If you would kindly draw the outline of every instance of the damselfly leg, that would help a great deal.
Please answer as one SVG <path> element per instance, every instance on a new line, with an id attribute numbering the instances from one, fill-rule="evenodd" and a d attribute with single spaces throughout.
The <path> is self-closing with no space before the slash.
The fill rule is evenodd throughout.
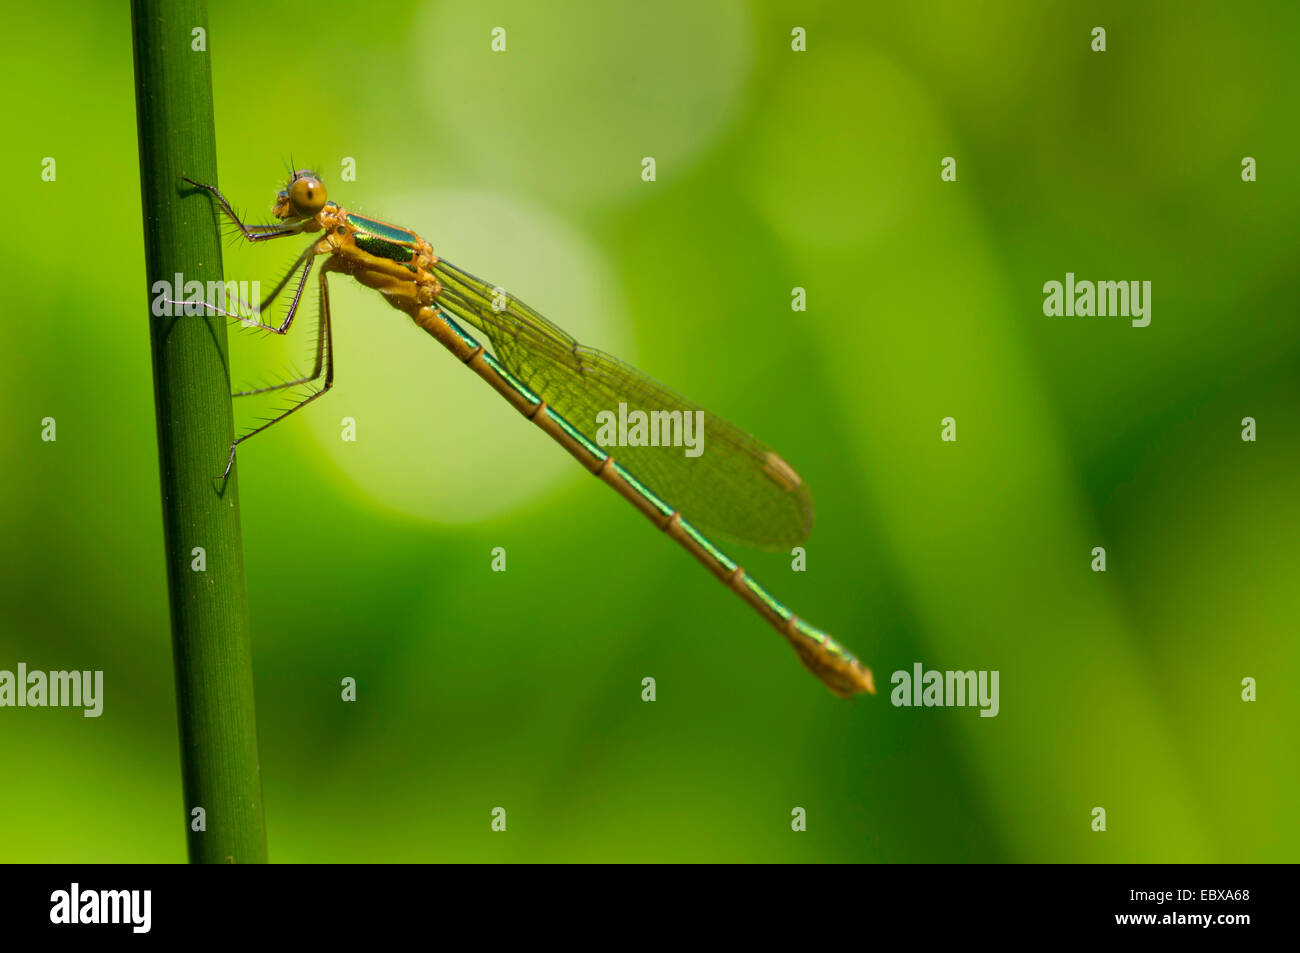
<path id="1" fill-rule="evenodd" d="M 227 478 L 235 460 L 237 447 L 251 437 L 266 430 L 321 396 L 333 386 L 334 376 L 334 354 L 332 344 L 332 330 L 327 275 L 331 269 L 328 260 L 318 273 L 319 295 L 319 318 L 316 330 L 315 349 L 315 362 L 312 374 L 300 378 L 267 387 L 235 393 L 231 396 L 249 396 L 322 380 L 320 386 L 289 407 L 233 441 L 226 466 L 221 476 L 223 480 Z"/>
<path id="2" fill-rule="evenodd" d="M 283 335 L 287 333 L 293 322 L 317 252 L 316 243 L 312 242 L 303 252 L 273 289 L 255 308 L 248 302 L 239 302 L 244 310 L 254 317 L 231 313 L 221 308 L 204 303 L 210 310 L 239 320 L 242 326 L 264 330 Z M 254 242 L 301 234 L 302 226 L 286 227 L 279 225 L 245 224 L 217 188 L 182 176 L 182 180 L 208 193 L 215 199 L 219 209 L 239 230 L 246 240 Z M 260 318 L 301 268 L 301 273 L 290 305 L 279 327 L 261 322 Z"/>
<path id="3" fill-rule="evenodd" d="M 220 209 L 240 230 L 245 238 L 251 242 L 266 241 L 300 233 L 301 226 L 286 226 L 282 224 L 246 225 L 221 193 L 213 186 L 198 182 L 182 175 L 182 180 L 197 188 L 208 192 L 216 201 Z"/>
<path id="4" fill-rule="evenodd" d="M 225 480 L 233 466 L 238 445 L 282 420 L 320 396 L 333 386 L 333 354 L 327 279 L 328 265 L 319 271 L 320 303 L 314 346 L 315 358 L 312 372 L 307 375 L 263 387 L 233 392 L 232 397 L 252 396 L 314 382 L 324 377 L 320 386 L 289 407 L 233 441 L 225 468 L 219 479 Z M 291 328 L 302 300 L 303 292 L 319 250 L 314 242 L 303 251 L 284 276 L 260 303 L 255 311 L 245 302 L 241 302 L 245 309 L 256 315 L 262 314 L 286 288 L 294 276 L 298 276 L 292 300 L 281 324 L 277 326 L 243 317 L 206 302 L 201 302 L 207 309 L 239 320 L 243 326 L 285 335 Z M 246 224 L 216 187 L 182 176 L 183 181 L 209 194 L 217 204 L 219 211 L 233 223 L 246 240 L 255 243 L 302 233 L 305 223 L 290 225 Z"/>

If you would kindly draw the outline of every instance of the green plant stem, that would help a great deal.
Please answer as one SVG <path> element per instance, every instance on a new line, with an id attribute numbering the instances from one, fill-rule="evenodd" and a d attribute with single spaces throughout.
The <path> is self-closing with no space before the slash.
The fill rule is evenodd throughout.
<path id="1" fill-rule="evenodd" d="M 157 317 L 151 308 L 143 312 L 150 322 L 167 576 L 169 588 L 187 837 L 190 862 L 266 862 L 266 846 L 236 475 L 224 482 L 215 478 L 225 466 L 233 434 L 225 317 L 214 314 Z M 220 237 L 208 196 L 183 184 L 180 175 L 215 183 L 216 162 L 205 0 L 133 0 L 132 9 L 138 131 L 149 303 L 153 305 L 155 281 L 217 281 L 222 280 Z M 200 28 L 204 50 L 194 50 Z"/>

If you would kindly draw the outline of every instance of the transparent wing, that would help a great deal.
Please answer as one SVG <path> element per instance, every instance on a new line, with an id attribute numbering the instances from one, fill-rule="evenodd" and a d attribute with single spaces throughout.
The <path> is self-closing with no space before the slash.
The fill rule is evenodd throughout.
<path id="1" fill-rule="evenodd" d="M 688 455 L 683 445 L 605 445 L 606 452 L 691 523 L 711 534 L 764 548 L 784 547 L 805 539 L 811 526 L 814 503 L 799 474 L 766 445 L 609 354 L 579 345 L 575 339 L 517 299 L 496 295 L 493 286 L 442 259 L 434 268 L 443 287 L 437 304 L 487 335 L 497 358 L 514 375 L 589 438 L 601 445 L 601 422 L 610 436 L 609 419 L 596 416 L 604 411 L 619 419 L 621 403 L 634 427 L 638 410 L 658 424 L 661 444 L 676 436 L 698 438 L 695 422 L 702 419 L 703 431 L 699 456 Z M 692 415 L 690 432 L 684 429 L 687 414 Z"/>

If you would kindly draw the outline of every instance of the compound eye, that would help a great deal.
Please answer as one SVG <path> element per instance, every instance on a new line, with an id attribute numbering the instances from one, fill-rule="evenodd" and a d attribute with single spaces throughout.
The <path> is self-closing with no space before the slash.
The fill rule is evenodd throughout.
<path id="1" fill-rule="evenodd" d="M 326 189 L 321 181 L 313 177 L 307 176 L 295 179 L 290 185 L 288 197 L 294 211 L 303 217 L 309 218 L 315 216 L 326 204 Z"/>

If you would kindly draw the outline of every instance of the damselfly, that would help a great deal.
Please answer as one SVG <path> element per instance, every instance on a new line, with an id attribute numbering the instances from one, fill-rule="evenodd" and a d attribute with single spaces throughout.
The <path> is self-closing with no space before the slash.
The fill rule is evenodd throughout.
<path id="1" fill-rule="evenodd" d="M 404 312 L 529 419 L 696 558 L 788 640 L 804 664 L 840 697 L 874 691 L 871 672 L 830 636 L 796 617 L 705 536 L 703 531 L 762 548 L 789 547 L 806 538 L 812 519 L 812 498 L 802 479 L 783 459 L 760 442 L 609 355 L 582 345 L 521 301 L 435 255 L 432 246 L 413 231 L 349 212 L 330 200 L 316 173 L 299 169 L 277 195 L 273 210 L 277 223 L 247 226 L 215 187 L 184 178 L 191 185 L 207 191 L 248 242 L 261 242 L 297 235 L 318 235 L 255 311 L 259 315 L 298 276 L 287 313 L 279 325 L 242 321 L 281 335 L 289 332 L 317 258 L 320 309 L 312 374 L 234 396 L 305 385 L 311 391 L 293 406 L 234 440 L 223 476 L 229 474 L 238 445 L 324 394 L 334 383 L 334 361 L 327 276 L 336 271 L 380 292 L 390 305 Z M 617 414 L 623 439 L 611 454 L 597 424 Z M 684 453 L 679 437 L 694 420 L 703 424 L 697 454 Z M 485 335 L 492 351 L 472 336 L 461 321 Z M 646 439 L 659 426 L 671 439 Z"/>

